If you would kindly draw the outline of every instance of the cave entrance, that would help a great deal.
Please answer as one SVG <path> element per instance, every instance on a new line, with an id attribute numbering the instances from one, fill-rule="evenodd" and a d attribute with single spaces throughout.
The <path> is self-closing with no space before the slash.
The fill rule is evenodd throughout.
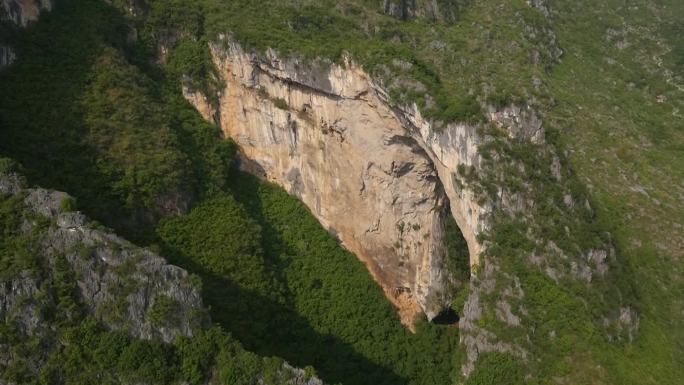
<path id="1" fill-rule="evenodd" d="M 441 325 L 454 325 L 458 324 L 460 318 L 457 312 L 452 309 L 453 308 L 448 308 L 443 311 L 435 317 L 432 321 L 434 324 Z"/>

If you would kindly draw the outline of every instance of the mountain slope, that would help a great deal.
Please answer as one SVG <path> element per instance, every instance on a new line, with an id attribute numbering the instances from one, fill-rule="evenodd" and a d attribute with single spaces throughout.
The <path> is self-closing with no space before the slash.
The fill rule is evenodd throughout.
<path id="1" fill-rule="evenodd" d="M 2 234 L 0 241 L 0 259 L 2 266 L 2 298 L 0 302 L 0 378 L 3 383 L 14 384 L 165 383 L 249 383 L 257 377 L 267 384 L 322 384 L 311 373 L 290 366 L 278 359 L 264 359 L 244 351 L 240 345 L 218 327 L 210 328 L 207 313 L 200 298 L 198 278 L 175 266 L 170 265 L 147 249 L 141 249 L 118 237 L 73 209 L 74 199 L 65 193 L 37 188 L 30 189 L 12 161 L 0 158 L 0 219 Z"/>
<path id="2" fill-rule="evenodd" d="M 676 1 L 610 1 L 599 4 L 579 0 L 537 1 L 280 1 L 116 1 L 110 6 L 98 1 L 64 1 L 25 32 L 2 24 L 16 64 L 0 73 L 0 152 L 22 162 L 31 181 L 71 192 L 88 214 L 139 242 L 152 245 L 174 262 L 202 276 L 214 319 L 256 353 L 281 356 L 298 365 L 315 365 L 324 380 L 357 383 L 677 383 L 682 374 L 682 201 L 682 6 Z M 245 163 L 245 148 L 259 142 L 230 130 L 242 114 L 223 98 L 242 86 L 255 103 L 254 113 L 277 129 L 313 130 L 325 110 L 317 102 L 302 110 L 289 89 L 319 92 L 308 80 L 322 74 L 311 70 L 322 63 L 350 80 L 349 68 L 358 68 L 374 84 L 362 98 L 386 110 L 421 146 L 437 171 L 437 186 L 459 193 L 447 195 L 453 208 L 466 191 L 481 208 L 482 226 L 475 231 L 482 253 L 471 250 L 472 279 L 467 290 L 456 284 L 446 296 L 461 317 L 460 330 L 419 322 L 415 336 L 406 331 L 363 267 L 314 221 L 312 213 L 330 230 L 337 228 L 320 214 L 330 209 L 303 198 L 309 210 L 279 189 L 230 169 L 236 163 L 280 183 L 295 195 L 300 194 L 269 172 L 270 151 Z M 222 59 L 231 55 L 237 43 L 253 63 L 276 72 L 283 84 L 233 81 Z M 457 136 L 463 129 L 475 138 L 471 162 L 460 165 L 444 154 L 458 154 L 467 147 L 439 139 Z M 349 125 L 332 126 L 333 135 L 349 140 Z M 336 183 L 349 186 L 357 180 L 343 169 Z M 236 146 L 211 123 L 218 123 L 226 135 L 235 135 L 239 161 L 233 162 Z M 209 123 L 203 122 L 182 97 L 189 98 Z M 452 223 L 456 249 L 465 247 Z M 312 158 L 305 164 L 314 170 L 322 159 Z M 471 247 L 474 240 L 455 216 Z M 253 126 L 252 133 L 268 133 L 263 126 Z M 300 156 L 296 143 L 288 156 Z M 326 99 L 337 97 L 323 86 Z M 378 265 L 398 262 L 392 256 Z M 320 150 L 335 145 L 324 141 Z"/>

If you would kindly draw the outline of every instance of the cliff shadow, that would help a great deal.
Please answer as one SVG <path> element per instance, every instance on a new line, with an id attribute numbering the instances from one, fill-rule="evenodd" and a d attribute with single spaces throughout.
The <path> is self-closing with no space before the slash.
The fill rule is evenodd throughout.
<path id="1" fill-rule="evenodd" d="M 372 362 L 361 354 L 351 345 L 332 335 L 316 331 L 306 319 L 297 313 L 293 307 L 257 292 L 243 288 L 227 278 L 209 271 L 188 257 L 175 250 L 166 248 L 165 253 L 171 262 L 201 277 L 203 285 L 202 294 L 205 304 L 209 307 L 212 320 L 240 341 L 246 349 L 263 356 L 277 356 L 298 367 L 310 365 L 316 369 L 317 376 L 327 383 L 338 383 L 348 385 L 406 385 L 408 381 L 387 368 Z"/>
<path id="2" fill-rule="evenodd" d="M 254 309 L 241 309 L 242 319 L 234 319 L 231 312 L 221 312 L 216 319 L 221 325 L 230 325 L 232 333 L 239 329 L 241 335 L 235 334 L 249 348 L 264 355 L 277 355 L 299 366 L 312 365 L 323 380 L 329 383 L 339 383 L 355 385 L 370 384 L 408 384 L 408 380 L 396 374 L 392 369 L 373 362 L 356 350 L 353 346 L 330 333 L 321 333 L 315 330 L 306 318 L 297 313 L 294 297 L 301 294 L 288 287 L 284 304 L 255 293 L 240 293 L 253 296 L 254 301 L 246 305 Z M 283 233 L 282 227 L 296 227 L 295 223 L 282 225 L 277 229 L 266 211 L 276 206 L 284 212 L 282 220 L 287 221 L 286 216 L 294 211 L 303 210 L 307 212 L 293 215 L 313 217 L 303 203 L 283 190 L 250 174 L 234 169 L 230 178 L 232 195 L 260 225 L 265 259 L 279 280 L 284 283 L 288 280 L 286 270 L 298 257 L 290 257 L 299 254 L 302 250 L 295 250 L 284 237 L 293 235 Z M 312 272 L 311 293 L 324 283 Z M 222 301 L 218 298 L 207 298 L 213 308 Z M 221 289 L 221 278 L 213 276 L 209 279 Z M 312 229 L 309 234 L 322 229 L 318 221 L 314 219 L 315 226 L 321 229 Z M 321 236 L 334 240 L 333 236 L 325 232 Z M 264 325 L 253 324 L 259 320 L 266 320 Z M 325 309 L 326 312 L 334 313 L 333 309 Z M 360 264 L 354 255 L 353 261 Z M 308 242 L 304 238 L 297 242 Z M 374 280 L 368 279 L 374 287 Z M 368 274 L 364 266 L 363 273 Z M 340 247 L 335 239 L 334 244 Z"/>
<path id="3" fill-rule="evenodd" d="M 93 1 L 66 1 L 58 3 L 53 11 L 42 14 L 39 22 L 33 23 L 16 35 L 11 43 L 16 48 L 17 60 L 13 65 L 0 71 L 0 153 L 19 162 L 31 184 L 66 192 L 78 199 L 79 208 L 91 217 L 113 227 L 130 239 L 141 228 L 131 229 L 136 222 L 123 194 L 115 192 L 126 172 L 111 165 L 111 160 L 103 155 L 102 148 L 107 148 L 112 136 L 121 134 L 123 128 L 110 122 L 102 124 L 111 137 L 92 138 L 93 125 L 85 115 L 94 108 L 83 106 L 95 96 L 104 115 L 109 116 L 119 113 L 107 104 L 105 92 L 87 94 L 93 83 L 96 63 L 107 49 L 121 54 L 130 48 L 126 41 L 128 30 L 127 22 L 121 12 L 105 2 Z"/>

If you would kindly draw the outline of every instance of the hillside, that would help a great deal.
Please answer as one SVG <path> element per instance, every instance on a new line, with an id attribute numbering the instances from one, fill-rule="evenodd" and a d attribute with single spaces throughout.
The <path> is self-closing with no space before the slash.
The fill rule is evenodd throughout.
<path id="1" fill-rule="evenodd" d="M 102 310 L 60 310 L 38 322 L 52 330 L 47 334 L 3 333 L 0 345 L 11 348 L 13 358 L 0 361 L 0 379 L 10 383 L 89 383 L 97 372 L 108 372 L 105 383 L 299 383 L 315 374 L 328 384 L 675 384 L 684 374 L 684 284 L 683 280 L 684 220 L 684 6 L 677 0 L 591 1 L 387 0 L 308 1 L 174 0 L 3 1 L 0 13 L 0 155 L 17 162 L 29 185 L 64 191 L 75 198 L 53 212 L 79 210 L 134 243 L 191 273 L 209 313 L 199 332 L 151 331 L 148 321 L 118 323 L 98 316 Z M 26 239 L 25 210 L 16 194 L 22 187 L 2 190 L 2 272 L 8 298 L 16 294 L 14 277 L 38 270 L 50 285 L 72 284 L 71 277 L 60 281 L 62 263 L 34 262 L 57 257 L 42 236 Z M 65 289 L 75 296 L 45 306 L 81 308 L 89 290 L 82 286 Z M 118 341 L 117 359 L 101 359 L 86 333 L 96 341 Z M 129 360 L 154 361 L 156 368 L 131 368 Z M 61 225 L 60 216 L 40 227 L 50 234 Z M 58 370 L 51 361 L 67 356 L 74 365 Z M 149 314 L 144 306 L 131 303 L 130 314 Z M 174 315 L 180 324 L 194 322 L 191 313 Z M 6 314 L 5 329 L 16 327 L 16 317 Z M 119 317 L 124 309 L 116 306 L 104 313 Z M 156 286 L 144 292 L 154 297 L 164 291 Z M 100 269 L 80 266 L 78 276 Z"/>

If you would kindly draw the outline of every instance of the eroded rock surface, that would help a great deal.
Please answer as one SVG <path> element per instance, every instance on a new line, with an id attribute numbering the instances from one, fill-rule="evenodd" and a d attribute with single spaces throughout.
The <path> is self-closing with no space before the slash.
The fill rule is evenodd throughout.
<path id="1" fill-rule="evenodd" d="M 263 57 L 244 52 L 235 42 L 225 39 L 212 45 L 213 58 L 226 86 L 219 96 L 219 106 L 211 106 L 204 95 L 186 88 L 184 95 L 207 119 L 219 122 L 224 133 L 238 143 L 253 172 L 259 173 L 301 199 L 326 228 L 338 236 L 344 245 L 368 265 L 369 269 L 401 312 L 403 321 L 409 325 L 421 310 L 431 319 L 451 302 L 446 287 L 450 274 L 445 270 L 443 241 L 445 216 L 454 216 L 468 244 L 472 264 L 477 264 L 481 248 L 476 237 L 486 226 L 487 208 L 478 204 L 473 193 L 455 181 L 458 166 L 478 166 L 478 140 L 475 127 L 454 124 L 437 133 L 416 109 L 398 109 L 391 107 L 385 94 L 360 67 L 350 61 L 342 65 L 325 62 L 306 63 L 295 59 L 283 59 L 271 50 Z"/>
<path id="2" fill-rule="evenodd" d="M 456 19 L 460 10 L 463 5 L 458 1 L 450 0 L 384 0 L 382 6 L 384 13 L 401 20 L 407 20 L 420 17 L 436 21 L 452 21 Z"/>
<path id="3" fill-rule="evenodd" d="M 83 214 L 66 210 L 65 202 L 71 198 L 65 193 L 51 190 L 26 188 L 22 178 L 16 174 L 0 174 L 0 197 L 15 196 L 23 199 L 24 212 L 20 232 L 30 237 L 37 246 L 29 250 L 45 271 L 21 271 L 16 278 L 4 280 L 0 286 L 0 320 L 7 324 L 12 324 L 29 336 L 39 333 L 41 328 L 49 327 L 43 320 L 44 309 L 55 306 L 55 298 L 47 294 L 66 274 L 73 275 L 83 309 L 112 329 L 127 330 L 132 337 L 149 339 L 158 338 L 169 343 L 179 336 L 192 336 L 208 322 L 199 291 L 191 281 L 188 273 L 181 268 L 167 264 L 165 260 L 149 251 L 137 247 L 109 232 L 89 226 Z M 166 309 L 174 309 L 167 317 L 160 317 L 155 310 L 158 301 L 164 301 Z"/>

